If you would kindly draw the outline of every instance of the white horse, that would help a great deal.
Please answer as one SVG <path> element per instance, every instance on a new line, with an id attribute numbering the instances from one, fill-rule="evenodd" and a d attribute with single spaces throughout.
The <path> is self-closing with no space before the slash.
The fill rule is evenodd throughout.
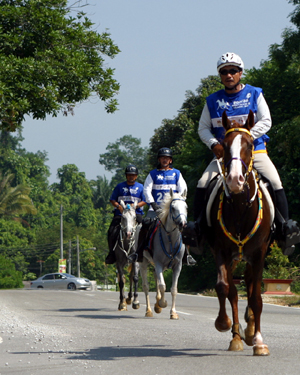
<path id="1" fill-rule="evenodd" d="M 159 215 L 159 221 L 155 229 L 151 243 L 153 256 L 147 251 L 143 251 L 143 261 L 140 265 L 140 271 L 143 283 L 143 289 L 146 299 L 146 317 L 152 317 L 153 315 L 150 305 L 149 292 L 149 286 L 147 278 L 147 267 L 149 263 L 153 265 L 155 269 L 156 285 L 157 292 L 156 295 L 156 302 L 154 307 L 155 313 L 160 313 L 162 309 L 167 306 L 167 302 L 165 298 L 166 285 L 164 280 L 163 273 L 166 269 L 172 269 L 172 286 L 171 288 L 172 302 L 170 313 L 170 319 L 179 319 L 178 315 L 175 308 L 175 303 L 177 292 L 178 279 L 182 268 L 182 260 L 185 250 L 185 246 L 182 241 L 181 231 L 187 223 L 187 216 L 186 191 L 182 195 L 175 193 L 170 188 L 170 192 L 165 194 L 161 212 Z"/>
<path id="2" fill-rule="evenodd" d="M 129 265 L 128 271 L 130 275 L 130 288 L 127 299 L 125 296 L 125 289 L 124 291 L 125 281 L 124 269 L 128 262 L 128 256 L 136 251 L 138 236 L 141 225 L 138 225 L 136 221 L 136 203 L 132 206 L 121 201 L 120 203 L 123 208 L 123 213 L 121 219 L 120 231 L 117 243 L 115 249 L 116 261 L 116 265 L 118 273 L 118 278 L 120 294 L 120 300 L 118 308 L 120 311 L 127 310 L 127 305 L 132 304 L 133 309 L 137 309 L 140 307 L 137 290 L 138 286 L 138 279 L 139 265 L 137 262 Z M 132 296 L 132 292 L 134 288 L 133 299 Z"/>

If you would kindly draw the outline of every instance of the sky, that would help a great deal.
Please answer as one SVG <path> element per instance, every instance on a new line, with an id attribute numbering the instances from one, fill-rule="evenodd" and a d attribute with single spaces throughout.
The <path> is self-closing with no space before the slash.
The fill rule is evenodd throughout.
<path id="1" fill-rule="evenodd" d="M 99 155 L 106 152 L 106 147 L 126 134 L 140 139 L 142 147 L 148 147 L 150 139 L 161 125 L 163 119 L 174 119 L 185 100 L 186 90 L 195 91 L 203 78 L 217 73 L 216 64 L 219 57 L 225 52 L 236 52 L 243 60 L 246 68 L 259 67 L 262 60 L 267 60 L 270 44 L 281 43 L 284 28 L 292 26 L 288 16 L 295 8 L 285 0 L 209 0 L 89 0 L 81 2 L 90 4 L 82 9 L 94 23 L 95 29 L 99 34 L 107 30 L 111 33 L 111 38 L 121 51 L 114 59 L 107 59 L 106 63 L 115 70 L 114 78 L 121 84 L 120 92 L 116 97 L 119 102 L 118 111 L 113 114 L 106 114 L 103 102 L 94 98 L 75 106 L 75 115 L 48 117 L 44 120 L 37 120 L 27 117 L 23 124 L 23 147 L 29 152 L 46 151 L 51 174 L 49 183 L 57 182 L 57 169 L 67 164 L 75 164 L 80 172 L 84 172 L 88 181 L 102 175 L 109 179 L 113 176 L 99 164 Z"/>

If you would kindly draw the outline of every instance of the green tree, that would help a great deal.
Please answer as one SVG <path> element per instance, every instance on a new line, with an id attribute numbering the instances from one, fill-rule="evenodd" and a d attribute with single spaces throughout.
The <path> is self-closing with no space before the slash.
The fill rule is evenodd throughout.
<path id="1" fill-rule="evenodd" d="M 21 184 L 14 187 L 11 186 L 11 182 L 15 176 L 12 174 L 7 174 L 3 176 L 0 172 L 0 217 L 17 220 L 21 221 L 22 220 L 19 216 L 22 214 L 36 214 L 36 210 L 32 203 L 31 199 L 29 197 L 30 189 L 28 186 Z"/>
<path id="2" fill-rule="evenodd" d="M 110 38 L 110 34 L 106 31 L 100 34 L 93 30 L 94 26 L 84 13 L 76 8 L 67 6 L 68 0 L 0 0 L 0 63 L 1 67 L 0 76 L 0 108 L 1 128 L 12 131 L 21 125 L 25 115 L 30 115 L 36 119 L 45 119 L 47 114 L 56 116 L 60 110 L 65 114 L 72 111 L 76 103 L 84 101 L 94 94 L 104 101 L 107 113 L 116 111 L 117 101 L 113 98 L 119 89 L 119 85 L 113 77 L 114 70 L 107 65 L 106 57 L 112 58 L 119 53 L 119 49 Z M 76 17 L 69 15 L 77 9 Z"/>
<path id="3" fill-rule="evenodd" d="M 74 224 L 78 227 L 84 227 L 95 226 L 96 218 L 92 200 L 92 192 L 89 184 L 85 177 L 85 173 L 79 171 L 76 165 L 72 164 L 68 164 L 58 169 L 57 175 L 61 182 L 52 184 L 51 187 L 58 202 L 64 206 L 64 220 L 70 223 Z"/>
<path id="4" fill-rule="evenodd" d="M 2 255 L 0 255 L 0 289 L 22 288 L 23 288 L 22 277 L 22 272 L 20 271 L 16 271 L 14 263 L 9 259 L 6 258 Z"/>
<path id="5" fill-rule="evenodd" d="M 139 175 L 138 180 L 143 182 L 149 169 L 148 164 L 148 149 L 144 147 L 141 147 L 141 140 L 130 135 L 125 135 L 120 138 L 114 143 L 109 143 L 106 148 L 107 152 L 100 155 L 99 163 L 105 166 L 105 169 L 111 172 L 116 172 L 111 181 L 112 186 L 124 180 L 125 178 L 125 169 L 127 165 L 132 163 L 137 167 L 139 171 Z"/>
<path id="6" fill-rule="evenodd" d="M 112 186 L 109 182 L 106 177 L 97 176 L 97 180 L 91 180 L 89 183 L 92 190 L 92 194 L 93 194 L 92 198 L 95 210 L 96 209 L 101 208 L 106 209 L 112 190 Z"/>

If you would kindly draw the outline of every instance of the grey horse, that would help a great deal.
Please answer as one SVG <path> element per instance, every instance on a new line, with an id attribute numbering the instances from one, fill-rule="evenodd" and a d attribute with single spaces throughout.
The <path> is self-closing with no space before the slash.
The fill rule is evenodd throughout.
<path id="1" fill-rule="evenodd" d="M 159 220 L 151 241 L 153 257 L 148 250 L 143 252 L 143 261 L 140 265 L 140 271 L 143 283 L 143 289 L 146 299 L 146 317 L 152 317 L 153 315 L 150 305 L 149 292 L 149 286 L 147 276 L 147 268 L 150 263 L 155 267 L 156 289 L 156 302 L 154 307 L 155 313 L 160 313 L 162 309 L 167 306 L 167 302 L 165 298 L 166 285 L 163 276 L 163 272 L 168 269 L 172 269 L 172 286 L 171 288 L 172 302 L 170 313 L 170 319 L 179 319 L 178 315 L 175 308 L 175 303 L 177 292 L 178 279 L 182 268 L 182 260 L 185 250 L 185 246 L 182 241 L 181 231 L 187 223 L 187 216 L 186 191 L 182 194 L 174 193 L 171 188 L 169 193 L 165 194 L 161 207 L 161 212 L 158 214 Z"/>
<path id="2" fill-rule="evenodd" d="M 138 279 L 139 265 L 138 263 L 130 264 L 128 262 L 128 256 L 136 251 L 138 237 L 141 225 L 138 225 L 136 221 L 136 203 L 132 205 L 132 206 L 121 201 L 120 203 L 123 208 L 123 213 L 121 218 L 120 231 L 117 242 L 115 246 L 116 264 L 118 275 L 118 279 L 120 294 L 120 300 L 118 308 L 120 311 L 127 310 L 127 305 L 132 304 L 133 309 L 137 309 L 140 307 L 137 290 L 138 286 Z M 124 269 L 129 264 L 128 270 L 130 281 L 130 288 L 127 299 L 125 296 L 125 278 Z"/>

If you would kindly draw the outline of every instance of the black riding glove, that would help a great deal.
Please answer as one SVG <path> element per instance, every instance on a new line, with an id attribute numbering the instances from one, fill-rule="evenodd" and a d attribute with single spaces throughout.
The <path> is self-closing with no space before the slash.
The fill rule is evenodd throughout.
<path id="1" fill-rule="evenodd" d="M 160 209 L 160 207 L 156 202 L 152 202 L 154 203 L 151 203 L 151 205 L 155 212 Z"/>

